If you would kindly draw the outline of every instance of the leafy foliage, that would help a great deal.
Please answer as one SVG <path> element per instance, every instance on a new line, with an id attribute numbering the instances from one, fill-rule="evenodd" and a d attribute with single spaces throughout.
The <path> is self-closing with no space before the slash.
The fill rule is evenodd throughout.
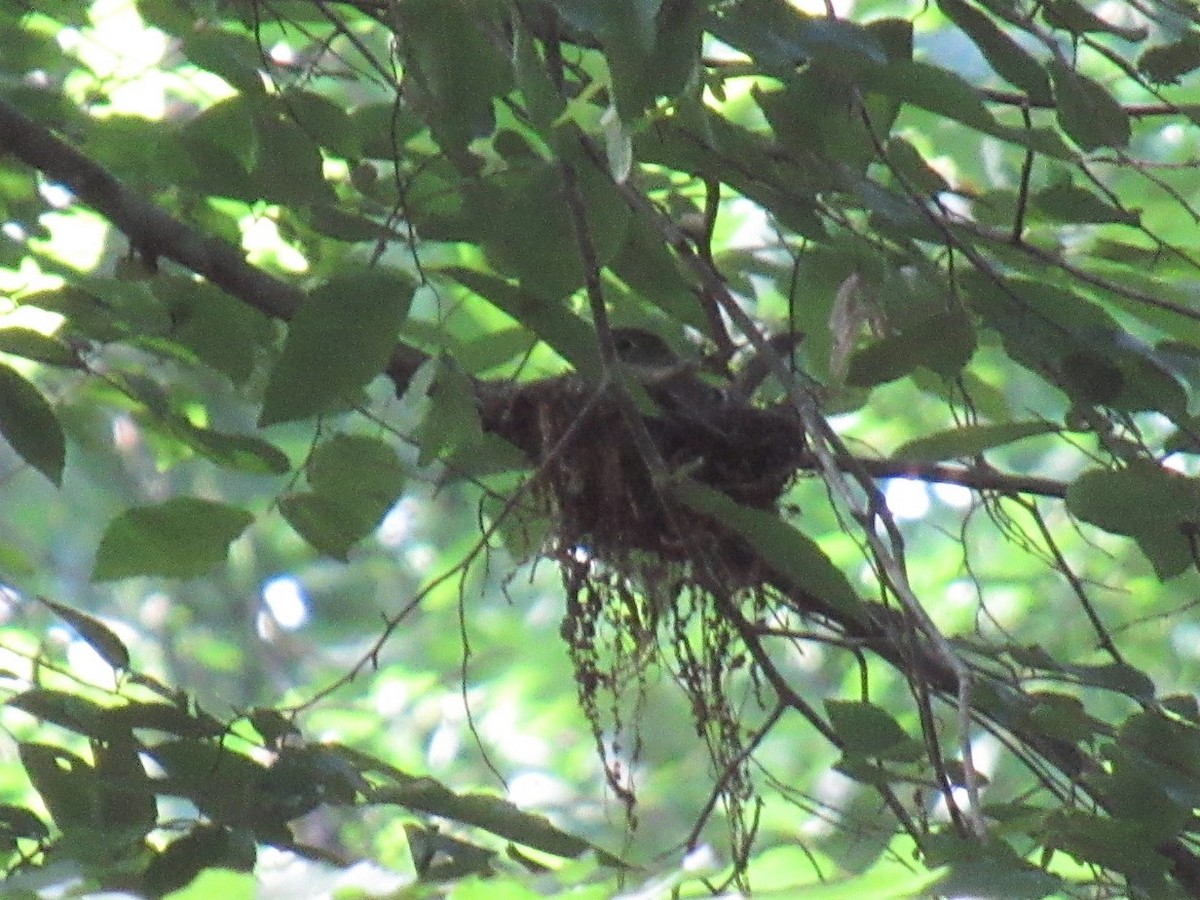
<path id="1" fill-rule="evenodd" d="M 1200 16 L 1182 4 L 869 0 L 810 9 L 782 0 L 496 0 L 194 5 L 183 0 L 24 1 L 0 6 L 0 434 L 12 452 L 0 458 L 3 724 L 14 749 L 0 775 L 0 852 L 17 887 L 56 882 L 188 896 L 226 869 L 266 879 L 272 847 L 326 866 L 358 854 L 395 868 L 415 893 L 482 878 L 519 893 L 552 861 L 561 888 L 672 890 L 690 877 L 643 864 L 667 850 L 719 847 L 706 884 L 843 895 L 1200 896 L 1192 604 L 1198 565 L 1196 165 Z M 533 771 L 569 786 L 565 826 L 474 786 Z M 616 326 L 659 335 L 667 360 L 649 373 L 618 357 Z M 584 812 L 602 784 L 625 808 L 623 828 Z M 542 729 L 557 752 L 523 757 L 517 735 Z M 464 707 L 451 716 L 441 677 L 458 673 Z M 803 863 L 789 855 L 798 833 L 812 838 Z"/>

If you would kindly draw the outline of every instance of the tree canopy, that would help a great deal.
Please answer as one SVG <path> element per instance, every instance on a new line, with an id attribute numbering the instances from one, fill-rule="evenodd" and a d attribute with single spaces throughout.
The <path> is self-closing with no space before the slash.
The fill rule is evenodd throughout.
<path id="1" fill-rule="evenodd" d="M 1200 420 L 1200 210 L 1200 10 L 1175 0 L 823 0 L 230 0 L 0 0 L 0 850 L 13 896 L 119 890 L 139 896 L 362 896 L 698 895 L 734 890 L 802 896 L 1200 897 L 1200 705 L 1196 699 Z"/>

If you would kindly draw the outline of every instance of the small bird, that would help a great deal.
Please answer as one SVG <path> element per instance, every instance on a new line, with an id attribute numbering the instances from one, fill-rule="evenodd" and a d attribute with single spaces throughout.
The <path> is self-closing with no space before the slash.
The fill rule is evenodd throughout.
<path id="1" fill-rule="evenodd" d="M 726 403 L 725 391 L 699 377 L 697 362 L 682 360 L 660 335 L 635 327 L 612 328 L 615 351 L 623 369 L 632 379 L 643 387 L 652 400 L 665 412 L 682 414 L 693 417 L 707 418 Z"/>
<path id="2" fill-rule="evenodd" d="M 624 368 L 650 395 L 660 406 L 669 411 L 683 411 L 704 414 L 724 406 L 748 406 L 752 396 L 770 373 L 772 355 L 754 351 L 727 385 L 720 388 L 698 376 L 699 363 L 681 359 L 662 337 L 637 327 L 612 328 L 615 350 Z M 767 342 L 771 351 L 787 358 L 804 336 L 801 332 L 787 332 L 768 337 Z"/>

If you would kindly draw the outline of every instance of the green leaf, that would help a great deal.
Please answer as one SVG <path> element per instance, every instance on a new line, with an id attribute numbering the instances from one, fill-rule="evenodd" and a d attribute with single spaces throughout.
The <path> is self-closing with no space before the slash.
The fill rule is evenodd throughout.
<path id="1" fill-rule="evenodd" d="M 558 168 L 539 159 L 467 187 L 468 213 L 475 228 L 481 228 L 484 250 L 497 270 L 517 278 L 523 289 L 550 302 L 559 300 L 584 285 L 585 278 L 573 225 Z M 605 264 L 621 250 L 631 214 L 606 175 L 591 165 L 578 170 L 578 184 L 599 263 Z"/>
<path id="2" fill-rule="evenodd" d="M 976 345 L 974 328 L 969 320 L 960 313 L 942 313 L 907 324 L 901 330 L 854 353 L 849 361 L 846 382 L 849 386 L 870 387 L 905 376 L 922 365 L 944 376 L 956 375 L 973 355 Z"/>
<path id="3" fill-rule="evenodd" d="M 161 272 L 154 280 L 151 287 L 156 297 L 168 308 L 170 317 L 169 340 L 195 355 L 200 361 L 226 376 L 237 385 L 243 383 L 253 372 L 261 350 L 272 342 L 277 334 L 276 326 L 268 317 L 209 283 Z"/>
<path id="4" fill-rule="evenodd" d="M 1052 220 L 1067 223 L 1081 222 L 1088 223 L 1115 223 L 1136 226 L 1141 222 L 1138 214 L 1111 205 L 1092 192 L 1067 182 L 1060 182 L 1035 193 L 1031 198 L 1033 206 Z"/>
<path id="5" fill-rule="evenodd" d="M 183 36 L 182 49 L 186 57 L 197 66 L 221 77 L 242 94 L 261 95 L 265 93 L 259 70 L 263 64 L 258 45 L 247 36 L 198 23 L 196 28 Z"/>
<path id="6" fill-rule="evenodd" d="M 469 379 L 451 362 L 443 361 L 439 366 L 433 383 L 429 390 L 430 404 L 415 436 L 420 449 L 418 465 L 427 465 L 434 460 L 454 455 L 460 448 L 476 443 L 483 433 L 476 402 Z"/>
<path id="7" fill-rule="evenodd" d="M 382 509 L 389 508 L 400 497 L 406 478 L 406 473 L 391 445 L 383 440 L 369 436 L 339 434 L 317 446 L 309 460 L 306 469 L 310 484 L 318 493 L 341 497 L 357 496 L 369 499 Z"/>
<path id="8" fill-rule="evenodd" d="M 444 271 L 465 287 L 517 320 L 571 363 L 575 370 L 594 380 L 601 376 L 601 368 L 594 328 L 561 304 L 548 303 L 524 290 L 520 285 L 512 284 L 496 276 L 460 267 L 451 267 Z"/>
<path id="9" fill-rule="evenodd" d="M 405 61 L 405 92 L 411 103 L 421 108 L 435 140 L 455 163 L 470 171 L 478 165 L 465 151 L 473 139 L 490 134 L 495 125 L 493 98 L 508 92 L 512 82 L 512 70 L 507 60 L 485 36 L 484 28 L 501 26 L 476 9 L 440 0 L 409 0 L 392 10 L 390 23 L 399 39 L 399 49 Z"/>
<path id="10" fill-rule="evenodd" d="M 202 871 L 186 886 L 173 891 L 166 895 L 167 900 L 209 900 L 214 897 L 219 897 L 223 900 L 253 900 L 261 895 L 259 881 L 253 874 L 234 871 L 222 868 L 207 868 Z M 169 871 L 173 871 L 172 866 L 165 866 Z M 252 834 L 249 839 L 253 841 Z"/>
<path id="11" fill-rule="evenodd" d="M 825 700 L 825 708 L 830 718 L 830 725 L 842 743 L 842 749 L 847 753 L 874 757 L 889 756 L 899 751 L 905 756 L 915 742 L 885 709 L 867 702 Z"/>
<path id="12" fill-rule="evenodd" d="M 708 19 L 705 27 L 722 41 L 745 53 L 765 69 L 792 73 L 802 62 L 823 61 L 842 67 L 858 67 L 886 62 L 888 57 L 876 36 L 863 26 L 840 19 L 805 15 L 784 0 L 747 0 L 722 9 Z"/>
<path id="13" fill-rule="evenodd" d="M 1091 33 L 1106 33 L 1115 35 L 1131 42 L 1139 42 L 1145 39 L 1148 33 L 1145 26 L 1126 27 L 1102 18 L 1084 7 L 1075 0 L 1046 0 L 1041 9 L 1046 21 L 1056 27 L 1065 29 L 1076 35 Z"/>
<path id="14" fill-rule="evenodd" d="M 221 100 L 209 106 L 188 122 L 181 130 L 182 143 L 199 157 L 205 153 L 205 147 L 221 150 L 231 162 L 241 184 L 247 186 L 246 173 L 255 167 L 260 156 L 261 142 L 255 119 L 259 105 L 241 93 Z"/>
<path id="15" fill-rule="evenodd" d="M 257 853 L 252 833 L 244 829 L 233 829 L 221 824 L 201 823 L 169 844 L 150 861 L 145 873 L 146 884 L 153 896 L 161 896 L 193 884 L 193 888 L 169 895 L 177 900 L 192 896 L 199 898 L 220 896 L 225 900 L 243 897 L 247 900 L 254 895 L 252 881 L 247 892 L 229 892 L 228 888 L 206 887 L 211 893 L 196 893 L 203 880 L 196 877 L 215 869 L 249 872 L 254 868 Z"/>
<path id="16" fill-rule="evenodd" d="M 308 463 L 307 472 L 312 491 L 282 498 L 279 508 L 286 519 L 315 549 L 344 561 L 351 547 L 372 532 L 400 496 L 406 479 L 406 474 L 391 446 L 379 439 L 363 436 L 338 435 L 318 446 Z"/>
<path id="17" fill-rule="evenodd" d="M 98 826 L 99 805 L 98 788 L 92 767 L 80 757 L 64 749 L 31 742 L 18 745 L 19 756 L 31 783 L 40 796 L 57 827 L 65 833 L 83 826 Z"/>
<path id="18" fill-rule="evenodd" d="M 1044 842 L 1047 847 L 1066 852 L 1082 863 L 1097 865 L 1113 871 L 1123 873 L 1137 880 L 1152 880 L 1159 876 L 1166 876 L 1167 858 L 1155 850 L 1157 839 L 1141 828 L 1133 827 L 1128 823 L 1078 809 L 1061 808 L 1053 811 L 1044 821 Z"/>
<path id="19" fill-rule="evenodd" d="M 358 132 L 358 139 L 362 147 L 363 155 L 369 158 L 391 160 L 403 151 L 405 143 L 421 130 L 421 122 L 411 109 L 403 104 L 389 102 L 367 104 L 355 108 L 349 113 L 351 122 Z"/>
<path id="20" fill-rule="evenodd" d="M 1034 103 L 1047 103 L 1051 101 L 1050 80 L 1045 70 L 1034 57 L 1004 31 L 988 16 L 962 0 L 938 0 L 938 8 L 975 43 L 991 67 L 1004 79 L 1027 94 Z"/>
<path id="21" fill-rule="evenodd" d="M 361 509 L 336 498 L 312 492 L 304 492 L 285 496 L 279 502 L 280 512 L 291 527 L 311 546 L 320 552 L 335 559 L 346 561 L 351 548 L 374 529 L 379 522 L 366 516 Z"/>
<path id="22" fill-rule="evenodd" d="M 1191 521 L 1200 522 L 1200 488 L 1194 480 L 1151 463 L 1139 463 L 1120 470 L 1095 470 L 1084 473 L 1071 484 L 1066 497 L 1067 506 L 1075 515 L 1107 531 L 1128 535 L 1165 522 L 1175 523 Z"/>
<path id="23" fill-rule="evenodd" d="M 267 769 L 243 754 L 234 751 L 219 743 L 190 739 L 164 741 L 149 748 L 148 753 L 164 770 L 169 780 L 172 794 L 189 799 L 212 821 L 230 824 L 243 824 L 251 821 L 261 811 L 262 795 L 260 789 Z"/>
<path id="24" fill-rule="evenodd" d="M 0 363 L 0 432 L 15 452 L 57 486 L 61 486 L 66 450 L 62 428 L 52 408 L 36 388 L 9 366 Z"/>
<path id="25" fill-rule="evenodd" d="M 287 456 L 273 444 L 249 435 L 233 434 L 195 426 L 185 420 L 172 420 L 170 424 L 170 431 L 207 459 L 216 464 L 234 470 L 263 475 L 281 475 L 291 470 L 291 463 Z"/>
<path id="26" fill-rule="evenodd" d="M 844 574 L 814 541 L 783 520 L 774 512 L 743 506 L 718 491 L 690 481 L 684 481 L 673 486 L 673 492 L 689 507 L 712 518 L 746 538 L 759 556 L 802 590 L 811 594 L 821 603 L 856 618 L 863 614 L 863 603 Z"/>
<path id="27" fill-rule="evenodd" d="M 267 108 L 256 120 L 261 146 L 257 164 L 250 174 L 253 197 L 273 202 L 300 207 L 333 203 L 336 199 L 332 186 L 324 178 L 323 157 L 315 140 L 296 123 L 286 105 L 279 101 Z"/>
<path id="28" fill-rule="evenodd" d="M 1058 122 L 1065 133 L 1086 152 L 1102 147 L 1125 148 L 1131 139 L 1131 126 L 1128 116 L 1114 97 L 1096 81 L 1071 69 L 1058 60 L 1051 60 L 1050 69 L 1055 89 Z"/>
<path id="29" fill-rule="evenodd" d="M 37 840 L 42 840 L 49 837 L 49 829 L 39 817 L 24 807 L 6 803 L 0 805 L 0 833 L 6 833 L 15 837 Z"/>
<path id="30" fill-rule="evenodd" d="M 8 699 L 4 705 L 21 710 L 43 722 L 53 724 L 87 738 L 104 741 L 113 739 L 129 729 L 122 729 L 119 723 L 110 718 L 110 708 L 104 707 L 85 697 L 49 688 L 34 687 Z"/>
<path id="31" fill-rule="evenodd" d="M 40 601 L 70 625 L 88 645 L 92 647 L 103 660 L 114 669 L 120 670 L 129 668 L 130 657 L 128 649 L 118 636 L 102 622 L 91 616 L 64 604 L 61 604 L 44 597 L 39 597 Z"/>
<path id="32" fill-rule="evenodd" d="M 100 542 L 92 575 L 92 581 L 103 581 L 142 575 L 154 575 L 176 578 L 191 578 L 205 574 L 225 560 L 229 544 L 243 532 L 253 519 L 249 512 L 229 505 L 188 497 L 170 499 L 160 505 L 136 507 L 120 514 L 110 522 Z"/>
<path id="33" fill-rule="evenodd" d="M 278 97 L 281 103 L 289 112 L 296 125 L 307 135 L 333 155 L 348 160 L 357 160 L 362 154 L 362 144 L 358 130 L 344 107 L 321 95 L 308 91 L 292 89 L 285 92 Z"/>
<path id="34" fill-rule="evenodd" d="M 375 269 L 337 277 L 314 290 L 291 322 L 281 356 L 272 369 L 265 391 L 259 426 L 290 421 L 333 410 L 350 399 L 385 368 L 412 298 L 412 285 L 405 275 L 388 270 Z"/>
<path id="35" fill-rule="evenodd" d="M 544 817 L 526 812 L 504 798 L 482 793 L 455 793 L 433 778 L 412 776 L 389 766 L 386 770 L 388 782 L 366 792 L 367 803 L 393 803 L 419 813 L 428 813 L 486 830 L 490 833 L 538 850 L 564 858 L 574 858 L 591 851 L 606 865 L 622 866 L 621 861 L 602 849 L 559 829 Z M 364 768 L 379 768 L 373 759 L 361 757 L 348 748 L 338 747 L 338 751 L 353 761 L 361 760 Z"/>
<path id="36" fill-rule="evenodd" d="M 908 60 L 896 60 L 859 75 L 860 82 L 869 89 L 985 132 L 991 132 L 997 124 L 975 87 L 959 75 L 931 64 Z"/>
<path id="37" fill-rule="evenodd" d="M 1158 85 L 1177 84 L 1183 75 L 1200 68 L 1200 36 L 1190 32 L 1177 42 L 1149 47 L 1142 53 L 1137 62 L 1137 69 Z"/>
<path id="38" fill-rule="evenodd" d="M 1200 526 L 1200 486 L 1192 479 L 1164 469 L 1152 463 L 1140 462 L 1115 471 L 1103 470 L 1083 473 L 1068 489 L 1066 500 L 1068 509 L 1080 518 L 1107 531 L 1132 537 L 1149 559 L 1161 579 L 1179 575 L 1193 564 L 1191 545 L 1187 535 Z"/>
<path id="39" fill-rule="evenodd" d="M 0 328 L 0 353 L 5 353 L 46 364 L 78 369 L 84 366 L 78 354 L 68 345 L 58 338 L 45 335 L 32 329 L 21 327 Z"/>
<path id="40" fill-rule="evenodd" d="M 946 430 L 911 440 L 901 445 L 892 454 L 895 458 L 914 461 L 931 462 L 960 457 L 973 457 L 986 450 L 1034 436 L 1059 432 L 1061 427 L 1051 423 L 1035 421 L 977 425 L 970 425 Z"/>

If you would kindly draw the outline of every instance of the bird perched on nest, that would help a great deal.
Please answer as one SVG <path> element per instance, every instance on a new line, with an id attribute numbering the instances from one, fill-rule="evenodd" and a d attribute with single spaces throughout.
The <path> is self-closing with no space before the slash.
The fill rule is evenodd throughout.
<path id="1" fill-rule="evenodd" d="M 681 359 L 659 335 L 639 328 L 623 327 L 612 329 L 614 347 L 623 370 L 637 382 L 664 412 L 677 413 L 694 417 L 706 417 L 726 403 L 726 397 L 722 390 L 698 376 L 696 363 Z"/>
<path id="2" fill-rule="evenodd" d="M 618 358 L 629 375 L 646 389 L 647 393 L 664 411 L 694 416 L 707 417 L 725 407 L 748 405 L 751 395 L 767 376 L 770 365 L 762 353 L 756 353 L 726 387 L 719 387 L 699 377 L 697 362 L 684 360 L 657 334 L 635 327 L 612 328 L 614 345 Z M 773 350 L 783 353 L 790 351 L 803 335 L 785 334 L 769 339 Z"/>

